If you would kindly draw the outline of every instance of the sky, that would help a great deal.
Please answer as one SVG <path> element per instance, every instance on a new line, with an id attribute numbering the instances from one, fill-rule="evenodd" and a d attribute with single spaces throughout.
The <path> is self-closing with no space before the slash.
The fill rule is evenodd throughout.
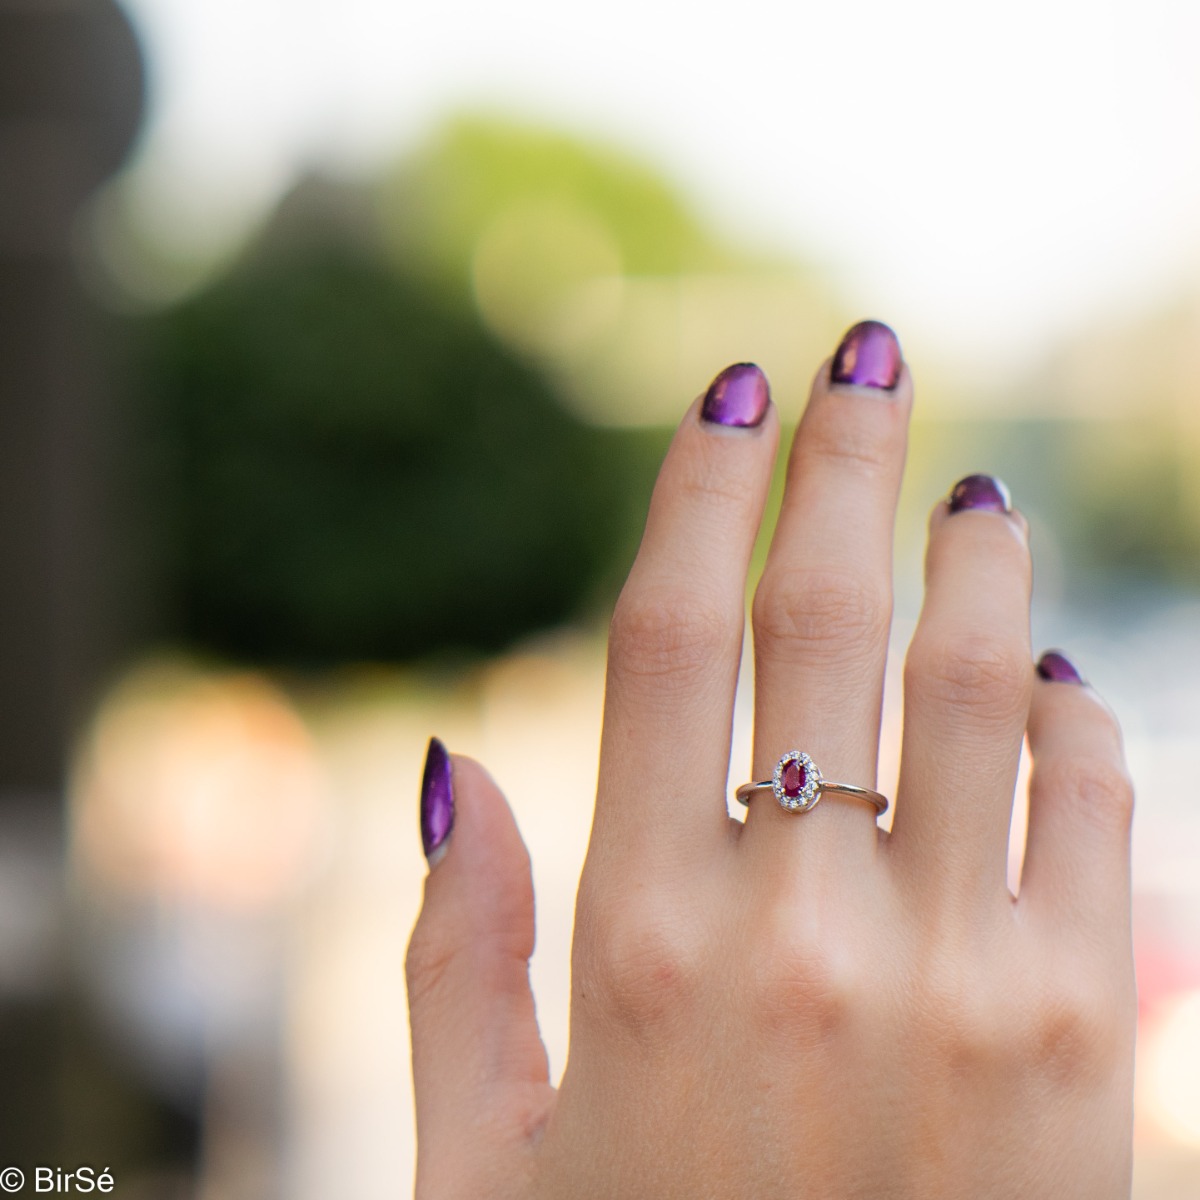
<path id="1" fill-rule="evenodd" d="M 950 356 L 994 366 L 1034 356 L 1053 341 L 1200 281 L 1200 5 L 1193 0 L 1012 0 L 998 7 L 943 0 L 858 0 L 853 4 L 750 1 L 718 6 L 644 0 L 415 3 L 411 0 L 123 0 L 142 33 L 151 68 L 150 115 L 126 185 L 149 234 L 188 255 L 216 252 L 252 229 L 300 170 L 317 167 L 353 176 L 368 173 L 423 141 L 449 113 L 481 110 L 530 119 L 623 146 L 658 166 L 733 241 L 770 246 L 829 267 L 852 306 L 941 343 Z"/>

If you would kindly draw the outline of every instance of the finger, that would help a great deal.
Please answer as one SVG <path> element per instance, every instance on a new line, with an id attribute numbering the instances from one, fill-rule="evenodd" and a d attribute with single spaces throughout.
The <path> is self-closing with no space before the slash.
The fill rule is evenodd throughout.
<path id="1" fill-rule="evenodd" d="M 1030 784 L 1030 817 L 1019 903 L 1045 912 L 1058 923 L 1066 922 L 1106 940 L 1128 933 L 1130 900 L 1130 836 L 1133 796 L 1117 721 L 1098 695 L 1084 683 L 1065 655 L 1050 651 L 1040 659 L 1027 728 L 1034 766 Z"/>
<path id="2" fill-rule="evenodd" d="M 768 779 L 782 753 L 795 749 L 808 752 L 826 779 L 868 787 L 875 785 L 884 671 L 891 614 L 892 539 L 897 498 L 903 471 L 913 390 L 893 331 L 878 322 L 864 322 L 848 331 L 833 360 L 819 371 L 792 446 L 782 510 L 753 606 L 756 676 L 754 778 Z M 752 802 L 746 845 L 769 844 L 792 858 L 797 851 L 791 837 L 781 843 L 777 835 L 782 821 L 819 858 L 825 857 L 832 837 L 872 854 L 877 835 L 871 808 L 856 800 L 829 797 L 800 823 L 763 792 Z"/>
<path id="3" fill-rule="evenodd" d="M 504 797 L 482 767 L 468 758 L 448 756 L 440 741 L 431 740 L 422 788 L 421 819 L 423 842 L 431 864 L 423 905 L 411 938 L 406 959 L 419 1153 L 417 1195 L 475 1195 L 469 1184 L 487 1161 L 516 1161 L 546 1117 L 553 1097 L 546 1054 L 537 1028 L 527 965 L 534 946 L 533 890 L 528 855 Z"/>
<path id="4" fill-rule="evenodd" d="M 588 863 L 598 854 L 639 855 L 649 852 L 674 854 L 711 846 L 728 834 L 725 797 L 734 695 L 743 636 L 746 576 L 753 544 L 761 520 L 778 439 L 778 425 L 763 372 L 751 364 L 738 364 L 719 374 L 702 402 L 692 406 L 677 432 L 656 483 L 642 543 L 614 615 L 611 629 L 599 790 Z"/>
<path id="5" fill-rule="evenodd" d="M 898 797 L 889 850 L 921 888 L 1007 899 L 1006 852 L 1013 798 L 1033 679 L 1029 642 L 1031 570 L 1025 521 L 1011 510 L 1005 485 L 988 476 L 969 476 L 933 512 L 926 566 L 926 596 L 905 668 L 905 721 Z"/>

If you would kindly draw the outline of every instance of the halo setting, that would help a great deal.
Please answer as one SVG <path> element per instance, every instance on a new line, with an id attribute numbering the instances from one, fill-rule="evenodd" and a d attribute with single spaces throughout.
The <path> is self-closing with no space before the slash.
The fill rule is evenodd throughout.
<path id="1" fill-rule="evenodd" d="M 786 810 L 794 812 L 804 812 L 814 807 L 820 798 L 821 772 L 808 754 L 798 750 L 792 750 L 785 753 L 776 764 L 771 786 L 778 803 Z"/>

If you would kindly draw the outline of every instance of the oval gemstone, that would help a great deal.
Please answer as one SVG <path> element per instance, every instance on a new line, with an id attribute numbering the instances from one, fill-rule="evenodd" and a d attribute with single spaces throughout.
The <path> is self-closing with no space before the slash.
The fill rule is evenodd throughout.
<path id="1" fill-rule="evenodd" d="M 786 765 L 782 774 L 782 784 L 785 795 L 790 798 L 798 797 L 806 785 L 806 770 L 797 760 L 792 759 Z"/>

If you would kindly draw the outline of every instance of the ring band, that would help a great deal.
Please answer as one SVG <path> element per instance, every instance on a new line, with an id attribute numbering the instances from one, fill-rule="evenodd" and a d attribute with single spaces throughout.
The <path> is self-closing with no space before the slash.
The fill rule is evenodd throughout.
<path id="1" fill-rule="evenodd" d="M 801 751 L 793 750 L 784 754 L 777 762 L 772 780 L 742 784 L 735 792 L 736 799 L 748 807 L 752 794 L 761 790 L 771 790 L 782 808 L 792 812 L 806 812 L 815 807 L 824 793 L 836 793 L 867 801 L 875 808 L 877 817 L 885 813 L 890 805 L 888 799 L 879 792 L 851 784 L 837 783 L 823 779 L 820 770 L 809 756 Z"/>

